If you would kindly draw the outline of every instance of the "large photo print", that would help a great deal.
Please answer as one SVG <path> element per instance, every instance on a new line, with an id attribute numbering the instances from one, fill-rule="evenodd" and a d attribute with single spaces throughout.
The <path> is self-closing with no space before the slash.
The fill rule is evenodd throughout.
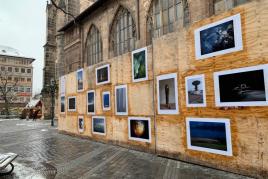
<path id="1" fill-rule="evenodd" d="M 212 153 L 220 154 L 225 155 L 232 155 L 231 139 L 230 124 L 229 119 L 222 119 L 192 118 L 188 118 L 187 121 L 187 138 L 188 148 L 190 149 L 204 151 Z"/>
<path id="2" fill-rule="evenodd" d="M 196 58 L 198 59 L 202 59 L 215 56 L 229 53 L 241 50 L 243 49 L 242 37 L 241 24 L 241 20 L 240 13 L 236 15 L 232 16 L 216 22 L 202 27 L 196 30 L 195 32 L 195 36 Z"/>
<path id="3" fill-rule="evenodd" d="M 92 117 L 92 131 L 94 134 L 105 135 L 106 133 L 106 122 L 104 117 Z"/>
<path id="4" fill-rule="evenodd" d="M 144 118 L 134 117 L 130 117 L 128 120 L 128 121 L 129 139 L 143 142 L 150 142 L 151 140 L 151 133 L 150 122 L 150 118 Z"/>
<path id="5" fill-rule="evenodd" d="M 77 72 L 77 90 L 78 92 L 83 91 L 83 69 L 79 70 Z"/>
<path id="6" fill-rule="evenodd" d="M 148 79 L 147 68 L 147 48 L 143 48 L 132 52 L 132 74 L 133 82 L 137 82 L 141 81 L 146 80 Z"/>
<path id="7" fill-rule="evenodd" d="M 215 90 L 216 98 L 215 96 L 217 106 L 259 106 L 268 105 L 267 83 L 268 71 L 267 65 L 262 65 L 258 66 L 236 69 L 227 71 L 217 72 L 214 75 Z"/>

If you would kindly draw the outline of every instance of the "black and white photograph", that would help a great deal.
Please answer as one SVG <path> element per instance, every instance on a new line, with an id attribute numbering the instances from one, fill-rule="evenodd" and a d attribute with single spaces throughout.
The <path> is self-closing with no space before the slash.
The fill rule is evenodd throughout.
<path id="1" fill-rule="evenodd" d="M 68 97 L 68 111 L 72 112 L 76 111 L 76 97 Z"/>
<path id="2" fill-rule="evenodd" d="M 102 66 L 98 68 L 96 68 L 96 84 L 99 85 L 110 83 L 110 65 L 108 64 L 103 66 Z"/>
<path id="3" fill-rule="evenodd" d="M 78 130 L 80 133 L 84 132 L 84 117 L 83 116 L 79 116 L 78 119 Z"/>
<path id="4" fill-rule="evenodd" d="M 216 106 L 268 106 L 268 90 L 267 92 L 268 86 L 267 82 L 268 72 L 268 65 L 260 65 L 257 66 L 242 68 L 214 73 L 214 81 Z"/>
<path id="5" fill-rule="evenodd" d="M 177 78 L 177 74 L 175 73 L 171 73 L 173 74 L 162 75 L 157 77 L 157 84 L 158 104 L 158 114 L 178 114 L 178 97 Z"/>
<path id="6" fill-rule="evenodd" d="M 87 113 L 90 114 L 95 114 L 95 91 L 93 90 L 89 91 L 87 93 Z"/>
<path id="7" fill-rule="evenodd" d="M 67 77 L 64 76 L 60 77 L 60 94 L 61 96 L 65 96 L 65 92 L 66 88 L 65 89 L 66 78 Z"/>
<path id="8" fill-rule="evenodd" d="M 92 118 L 92 132 L 93 134 L 104 135 L 106 134 L 106 124 L 105 117 L 95 116 L 93 117 Z"/>
<path id="9" fill-rule="evenodd" d="M 102 93 L 102 98 L 103 110 L 105 111 L 110 110 L 110 92 L 108 91 Z"/>
<path id="10" fill-rule="evenodd" d="M 203 118 L 187 118 L 186 120 L 187 132 L 187 144 L 189 149 L 202 151 L 207 152 L 224 155 L 231 156 L 232 156 L 231 132 L 230 129 L 230 121 L 229 119 L 225 119 Z"/>
<path id="11" fill-rule="evenodd" d="M 144 142 L 151 142 L 151 131 L 150 118 L 134 117 L 129 117 L 128 120 L 128 125 L 129 139 L 132 140 Z"/>
<path id="12" fill-rule="evenodd" d="M 116 111 L 116 115 L 127 115 L 128 113 L 128 104 L 127 89 L 127 85 L 122 85 L 120 86 L 116 86 L 115 89 L 115 97 Z"/>
<path id="13" fill-rule="evenodd" d="M 136 50 L 132 52 L 132 78 L 133 82 L 138 82 L 143 81 L 148 79 L 147 64 L 147 47 L 146 47 L 144 48 L 143 48 Z"/>
<path id="14" fill-rule="evenodd" d="M 61 96 L 60 100 L 61 98 L 60 105 L 60 111 L 61 113 L 65 113 L 65 96 Z"/>
<path id="15" fill-rule="evenodd" d="M 206 105 L 206 98 L 205 83 L 205 79 L 204 75 L 193 75 L 195 76 L 190 76 L 185 78 L 186 90 L 186 101 L 187 107 L 205 107 Z"/>
<path id="16" fill-rule="evenodd" d="M 237 51 L 243 50 L 242 34 L 241 25 L 241 20 L 240 13 L 236 15 L 232 16 L 216 22 L 202 27 L 196 30 L 195 31 L 195 42 L 196 58 L 198 59 L 202 59 L 225 54 Z"/>
<path id="17" fill-rule="evenodd" d="M 77 71 L 77 91 L 79 92 L 83 91 L 83 69 L 81 69 Z"/>

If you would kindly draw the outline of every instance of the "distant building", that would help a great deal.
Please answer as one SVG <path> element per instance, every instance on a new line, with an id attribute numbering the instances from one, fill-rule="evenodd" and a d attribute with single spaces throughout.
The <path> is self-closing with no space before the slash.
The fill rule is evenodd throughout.
<path id="1" fill-rule="evenodd" d="M 33 69 L 32 64 L 32 63 L 35 59 L 28 57 L 27 57 L 14 48 L 9 47 L 0 45 L 0 71 L 7 71 L 9 76 L 8 77 L 8 81 L 12 84 L 16 84 L 13 82 L 17 81 L 17 85 L 14 89 L 15 94 L 16 92 L 16 97 L 13 101 L 11 107 L 23 107 L 30 101 L 32 94 Z M 0 98 L 0 110 L 1 108 L 2 110 L 4 101 Z"/>

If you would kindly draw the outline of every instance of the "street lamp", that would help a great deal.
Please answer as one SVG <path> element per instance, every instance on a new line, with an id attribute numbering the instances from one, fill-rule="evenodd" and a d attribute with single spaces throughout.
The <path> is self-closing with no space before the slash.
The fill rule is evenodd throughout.
<path id="1" fill-rule="evenodd" d="M 51 79 L 50 84 L 51 85 L 47 85 L 47 89 L 49 89 L 49 92 L 51 96 L 51 126 L 54 126 L 54 121 L 55 113 L 54 115 L 55 101 L 55 94 L 57 87 L 57 85 L 55 79 Z"/>

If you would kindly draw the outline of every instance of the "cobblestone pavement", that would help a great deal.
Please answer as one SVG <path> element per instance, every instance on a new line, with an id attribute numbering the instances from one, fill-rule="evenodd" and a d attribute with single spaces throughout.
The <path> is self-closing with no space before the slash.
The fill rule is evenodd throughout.
<path id="1" fill-rule="evenodd" d="M 13 152 L 19 154 L 19 156 L 14 163 L 15 169 L 12 175 L 7 177 L 1 177 L 8 179 L 15 179 L 19 178 L 26 179 L 52 179 L 56 178 L 63 179 L 89 178 L 96 179 L 105 179 L 112 178 L 116 179 L 123 178 L 143 179 L 178 178 L 185 179 L 192 178 L 200 179 L 217 178 L 221 179 L 231 178 L 229 179 L 246 178 L 245 177 L 217 170 L 159 157 L 154 155 L 125 149 L 120 147 L 93 142 L 89 140 L 81 139 L 65 135 L 59 134 L 56 128 L 51 128 L 49 121 L 37 122 L 17 120 L 6 121 L 0 120 L 0 153 L 9 152 Z"/>

